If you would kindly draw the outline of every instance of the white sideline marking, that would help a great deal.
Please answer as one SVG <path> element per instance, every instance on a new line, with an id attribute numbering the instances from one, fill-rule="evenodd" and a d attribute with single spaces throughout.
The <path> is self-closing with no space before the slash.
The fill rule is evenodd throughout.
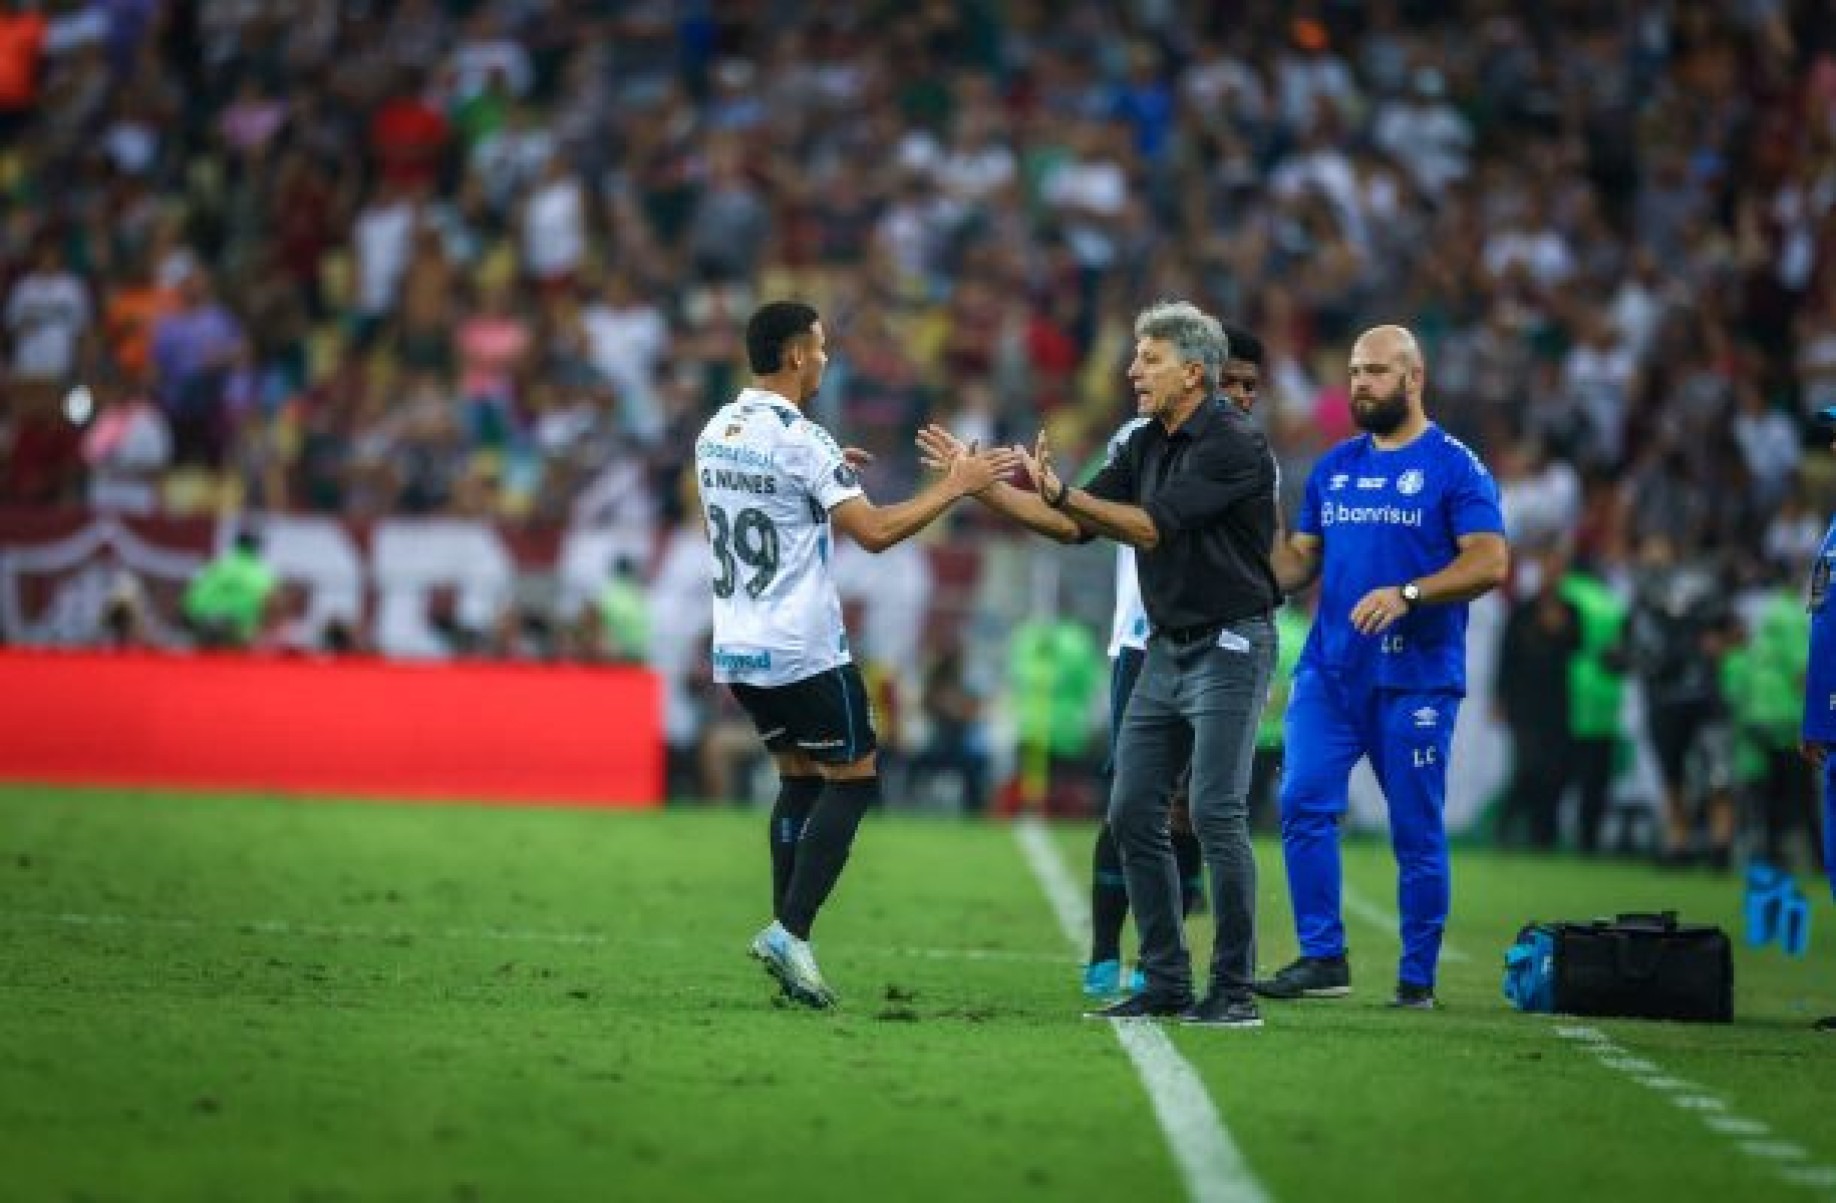
<path id="1" fill-rule="evenodd" d="M 1592 1052 L 1603 1067 L 1613 1069 L 1665 1095 L 1672 1105 L 1697 1114 L 1708 1129 L 1730 1138 L 1740 1153 L 1761 1163 L 1783 1182 L 1814 1189 L 1836 1186 L 1836 1166 L 1807 1162 L 1811 1155 L 1803 1146 L 1787 1140 L 1769 1138 L 1772 1130 L 1765 1123 L 1731 1113 L 1726 1102 L 1701 1087 L 1667 1076 L 1646 1076 L 1657 1067 L 1644 1071 L 1628 1068 L 1632 1065 L 1651 1066 L 1650 1062 L 1632 1056 L 1597 1029 L 1573 1026 L 1556 1026 L 1555 1033 Z M 1681 1089 L 1690 1093 L 1666 1093 Z"/>
<path id="2" fill-rule="evenodd" d="M 1347 884 L 1341 890 L 1342 903 L 1346 911 L 1367 924 L 1391 933 L 1397 933 L 1399 921 L 1398 917 L 1387 909 L 1371 901 Z M 1468 954 L 1444 941 L 1439 955 L 1442 960 L 1452 963 L 1463 963 L 1472 960 Z"/>
<path id="3" fill-rule="evenodd" d="M 1603 1059 L 1603 1063 L 1617 1070 L 1635 1075 L 1656 1075 L 1660 1068 L 1650 1061 L 1634 1057 L 1621 1057 L 1623 1058 Z"/>
<path id="4" fill-rule="evenodd" d="M 1196 1203 L 1267 1203 L 1269 1198 L 1242 1157 L 1195 1068 L 1179 1054 L 1165 1033 L 1152 1023 L 1113 1020 L 1110 1026 L 1135 1066 L 1180 1170 L 1188 1197 Z M 1086 900 L 1067 871 L 1042 822 L 1023 817 L 1014 822 L 1015 838 L 1068 940 L 1078 946 L 1088 943 L 1089 930 Z"/>
<path id="5" fill-rule="evenodd" d="M 45 914 L 21 912 L 0 912 L 0 922 L 42 923 L 84 927 L 136 927 L 187 930 L 215 929 L 284 937 L 370 940 L 437 939 L 472 943 L 493 942 L 599 946 L 614 944 L 666 948 L 685 947 L 689 941 L 652 937 L 630 939 L 583 931 L 488 928 L 424 928 L 321 924 L 268 919 L 206 921 L 193 918 L 72 913 Z M 908 947 L 889 947 L 872 950 L 877 953 L 917 959 L 1010 962 L 1061 965 L 1076 964 L 1073 958 L 1058 954 L 1005 950 Z"/>

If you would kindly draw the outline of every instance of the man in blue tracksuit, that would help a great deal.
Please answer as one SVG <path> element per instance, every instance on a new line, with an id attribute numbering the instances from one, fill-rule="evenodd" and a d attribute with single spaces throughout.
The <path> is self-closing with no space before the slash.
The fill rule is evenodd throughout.
<path id="1" fill-rule="evenodd" d="M 1281 588 L 1290 593 L 1324 577 L 1317 617 L 1297 667 L 1285 719 L 1286 766 L 1280 797 L 1283 844 L 1301 957 L 1254 988 L 1274 999 L 1337 997 L 1351 992 L 1341 909 L 1340 823 L 1346 811 L 1348 776 L 1360 757 L 1368 758 L 1385 795 L 1397 863 L 1403 950 L 1394 1005 L 1433 1009 L 1435 973 L 1450 894 L 1444 807 L 1447 764 L 1465 679 L 1466 603 L 1504 582 L 1510 566 L 1496 483 L 1475 454 L 1428 419 L 1422 404 L 1426 370 L 1415 338 L 1402 327 L 1381 326 L 1362 334 L 1351 352 L 1349 379 L 1353 417 L 1366 433 L 1334 447 L 1313 469 L 1293 532 L 1272 558 Z"/>
<path id="2" fill-rule="evenodd" d="M 1824 787 L 1824 868 L 1836 895 L 1836 600 L 1832 599 L 1832 579 L 1836 572 L 1836 517 L 1833 517 L 1812 569 L 1808 605 L 1812 619 L 1801 749 L 1808 760 L 1821 769 Z M 1836 405 L 1822 410 L 1816 417 L 1831 440 L 1831 449 L 1836 452 Z M 1817 1030 L 1836 1033 L 1836 1015 L 1817 1020 Z"/>

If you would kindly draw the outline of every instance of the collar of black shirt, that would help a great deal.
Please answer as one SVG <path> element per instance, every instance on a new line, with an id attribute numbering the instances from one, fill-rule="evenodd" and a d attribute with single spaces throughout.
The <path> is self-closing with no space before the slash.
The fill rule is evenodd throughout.
<path id="1" fill-rule="evenodd" d="M 1225 420 L 1224 407 L 1231 405 L 1226 399 L 1214 396 L 1199 405 L 1178 429 L 1167 434 L 1166 438 L 1173 439 L 1184 437 L 1196 440 L 1202 438 Z"/>

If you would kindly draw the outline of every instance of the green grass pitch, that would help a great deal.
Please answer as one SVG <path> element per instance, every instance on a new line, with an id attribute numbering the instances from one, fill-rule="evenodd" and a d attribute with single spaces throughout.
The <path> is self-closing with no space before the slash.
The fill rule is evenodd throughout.
<path id="1" fill-rule="evenodd" d="M 832 1015 L 783 1008 L 744 946 L 767 917 L 763 816 L 721 808 L 635 815 L 7 788 L 0 791 L 0 1198 L 12 1200 L 936 1200 L 1181 1199 L 1187 1191 L 1139 1077 L 1108 1025 L 1079 1019 L 1078 962 L 1008 826 L 895 816 L 870 818 L 815 943 L 844 1005 Z M 1196 1068 L 1258 1185 L 1273 1200 L 1836 1200 L 1836 1038 L 1810 1032 L 1813 1017 L 1836 1011 L 1836 915 L 1818 882 L 1811 957 L 1739 950 L 1736 1024 L 1716 1027 L 1583 1020 L 1624 1054 L 1605 1058 L 1558 1031 L 1565 1021 L 1513 1014 L 1499 994 L 1501 952 L 1522 921 L 1668 907 L 1739 933 L 1737 879 L 1459 850 L 1440 1013 L 1387 1011 L 1397 939 L 1372 911 L 1392 905 L 1394 870 L 1382 843 L 1349 846 L 1347 880 L 1366 905 L 1348 918 L 1356 992 L 1347 1000 L 1264 1006 L 1269 1026 L 1256 1032 L 1165 1029 L 1175 1049 Z M 1278 848 L 1262 846 L 1262 966 L 1283 964 L 1293 952 Z M 1087 875 L 1089 827 L 1059 825 L 1052 839 L 1080 889 Z M 1666 1095 L 1637 1074 L 1689 1082 Z"/>

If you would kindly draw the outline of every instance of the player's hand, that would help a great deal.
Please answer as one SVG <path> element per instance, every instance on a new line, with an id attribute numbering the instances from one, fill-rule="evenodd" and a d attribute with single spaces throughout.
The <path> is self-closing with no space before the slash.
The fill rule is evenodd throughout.
<path id="1" fill-rule="evenodd" d="M 1362 634 L 1373 635 L 1381 633 L 1407 614 L 1410 607 L 1401 594 L 1400 587 L 1390 586 L 1369 591 L 1353 608 L 1349 617 L 1353 627 Z"/>
<path id="2" fill-rule="evenodd" d="M 1810 764 L 1815 767 L 1821 768 L 1827 759 L 1828 745 L 1825 741 L 1805 739 L 1800 745 L 1800 752 L 1803 758 Z"/>
<path id="3" fill-rule="evenodd" d="M 928 424 L 918 431 L 915 441 L 920 453 L 920 462 L 927 471 L 945 472 L 957 458 L 969 453 L 970 449 L 958 438 L 944 427 L 934 424 Z"/>
<path id="4" fill-rule="evenodd" d="M 1020 457 L 1013 449 L 996 448 L 985 451 L 975 451 L 972 443 L 969 451 L 950 462 L 945 479 L 954 487 L 959 496 L 973 495 L 981 492 L 1009 474 L 1020 465 Z"/>
<path id="5" fill-rule="evenodd" d="M 861 448 L 847 447 L 842 450 L 843 460 L 850 468 L 858 470 L 872 464 L 875 460 L 875 455 Z"/>
<path id="6" fill-rule="evenodd" d="M 1064 486 L 1055 469 L 1047 434 L 1042 430 L 1038 435 L 1033 449 L 1029 452 L 1021 446 L 1014 449 L 1021 457 L 1021 463 L 1031 478 L 1035 489 L 1043 499 L 1058 498 Z"/>

